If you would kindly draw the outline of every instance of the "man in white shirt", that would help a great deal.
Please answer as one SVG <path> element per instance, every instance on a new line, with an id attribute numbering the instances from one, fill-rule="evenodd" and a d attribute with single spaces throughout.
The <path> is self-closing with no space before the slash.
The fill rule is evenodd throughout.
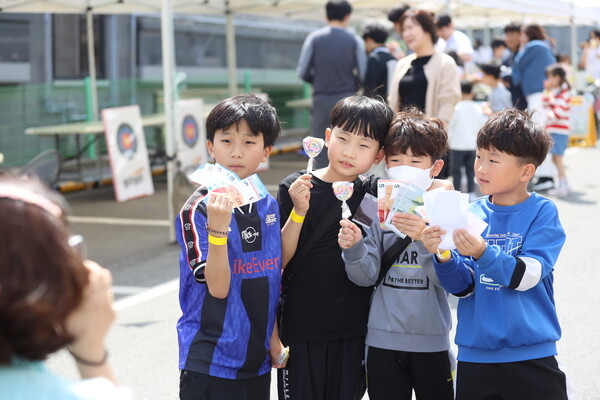
<path id="1" fill-rule="evenodd" d="M 439 38 L 434 48 L 438 51 L 447 53 L 452 51 L 456 52 L 463 62 L 468 62 L 472 60 L 474 50 L 473 48 L 471 39 L 464 33 L 455 29 L 452 23 L 451 17 L 445 14 L 439 16 L 436 21 L 437 31 Z"/>

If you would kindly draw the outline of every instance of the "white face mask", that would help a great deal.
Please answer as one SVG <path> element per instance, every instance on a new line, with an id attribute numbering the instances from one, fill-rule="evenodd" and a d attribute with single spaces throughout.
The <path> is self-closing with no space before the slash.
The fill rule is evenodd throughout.
<path id="1" fill-rule="evenodd" d="M 431 170 L 433 166 L 428 169 L 423 169 L 415 167 L 407 166 L 397 166 L 390 168 L 386 168 L 386 171 L 391 178 L 395 179 L 409 182 L 426 191 L 432 184 L 434 179 L 431 175 Z"/>

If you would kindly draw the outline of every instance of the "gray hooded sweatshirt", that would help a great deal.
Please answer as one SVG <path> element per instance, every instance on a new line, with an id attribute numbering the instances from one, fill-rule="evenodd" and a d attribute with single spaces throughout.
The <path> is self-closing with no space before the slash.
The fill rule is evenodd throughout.
<path id="1" fill-rule="evenodd" d="M 448 294 L 442 287 L 433 266 L 432 254 L 427 251 L 421 242 L 411 242 L 390 269 L 381 284 L 374 291 L 371 301 L 366 342 L 368 346 L 391 350 L 415 352 L 432 352 L 447 351 L 449 347 L 449 333 L 451 326 L 451 316 L 447 298 Z M 349 280 L 360 286 L 370 286 L 376 283 L 380 268 L 380 261 L 383 254 L 399 237 L 391 231 L 382 231 L 379 227 L 379 222 L 376 218 L 371 227 L 365 229 L 367 236 L 351 248 L 344 250 L 342 255 Z"/>

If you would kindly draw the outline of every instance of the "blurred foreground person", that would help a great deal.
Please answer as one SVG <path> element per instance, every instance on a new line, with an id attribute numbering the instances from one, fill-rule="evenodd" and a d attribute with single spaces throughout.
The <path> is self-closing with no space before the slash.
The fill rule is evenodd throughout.
<path id="1" fill-rule="evenodd" d="M 108 355 L 104 343 L 108 330 L 116 317 L 112 306 L 111 275 L 109 271 L 84 258 L 80 252 L 81 236 L 72 236 L 65 215 L 65 204 L 62 198 L 46 189 L 40 182 L 24 179 L 10 174 L 0 177 L 0 293 L 0 398 L 13 400 L 78 399 L 131 399 L 129 388 L 120 388 L 107 361 Z M 74 359 L 83 380 L 71 381 L 55 375 L 48 370 L 44 362 L 48 355 L 66 347 Z"/>

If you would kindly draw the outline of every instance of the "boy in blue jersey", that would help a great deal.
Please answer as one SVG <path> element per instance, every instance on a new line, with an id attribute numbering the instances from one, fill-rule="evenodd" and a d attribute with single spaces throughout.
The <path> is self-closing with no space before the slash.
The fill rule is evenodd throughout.
<path id="1" fill-rule="evenodd" d="M 489 224 L 480 237 L 472 235 L 462 228 L 452 233 L 456 251 L 440 251 L 438 247 L 445 232 L 435 225 L 424 229 L 422 239 L 427 249 L 434 254 L 434 265 L 441 282 L 448 291 L 459 297 L 457 334 L 455 339 L 458 346 L 457 399 L 554 400 L 570 398 L 566 378 L 556 357 L 557 351 L 556 344 L 561 334 L 553 297 L 553 269 L 565 240 L 565 234 L 559 220 L 557 208 L 551 201 L 536 194 L 527 192 L 527 185 L 537 168 L 545 158 L 552 139 L 543 128 L 533 122 L 529 113 L 513 109 L 507 109 L 492 116 L 478 133 L 475 173 L 481 191 L 486 197 L 470 204 L 470 210 Z"/>
<path id="2" fill-rule="evenodd" d="M 177 324 L 179 344 L 180 399 L 243 400 L 268 400 L 270 396 L 270 373 L 272 364 L 277 367 L 276 361 L 282 349 L 275 323 L 276 310 L 280 292 L 280 280 L 282 264 L 282 233 L 279 223 L 279 210 L 275 199 L 270 196 L 249 205 L 234 208 L 232 199 L 224 193 L 211 193 L 207 203 L 203 200 L 208 191 L 202 184 L 187 201 L 176 220 L 176 238 L 182 249 L 180 257 L 180 304 L 183 314 Z M 206 119 L 208 151 L 215 161 L 244 179 L 254 173 L 260 162 L 266 160 L 280 131 L 280 123 L 274 108 L 254 95 L 239 95 L 217 104 Z M 294 202 L 301 211 L 308 207 L 301 202 Z"/>
<path id="3" fill-rule="evenodd" d="M 347 203 L 352 213 L 356 211 L 366 191 L 374 193 L 375 180 L 361 176 L 383 158 L 383 146 L 393 114 L 390 108 L 382 101 L 362 96 L 351 96 L 338 101 L 330 115 L 330 126 L 325 133 L 329 165 L 313 172 L 312 176 L 301 171 L 291 174 L 280 183 L 278 198 L 282 220 L 287 220 L 286 228 L 295 228 L 297 248 L 282 276 L 282 297 L 279 327 L 283 343 L 290 347 L 290 360 L 285 368 L 278 370 L 279 399 L 284 400 L 360 400 L 365 392 L 364 365 L 364 337 L 372 288 L 358 286 L 348 279 L 337 238 L 342 218 L 341 203 L 335 196 L 331 184 L 336 181 L 353 182 L 353 193 Z M 299 211 L 292 199 L 296 196 L 309 201 L 310 207 Z"/>

